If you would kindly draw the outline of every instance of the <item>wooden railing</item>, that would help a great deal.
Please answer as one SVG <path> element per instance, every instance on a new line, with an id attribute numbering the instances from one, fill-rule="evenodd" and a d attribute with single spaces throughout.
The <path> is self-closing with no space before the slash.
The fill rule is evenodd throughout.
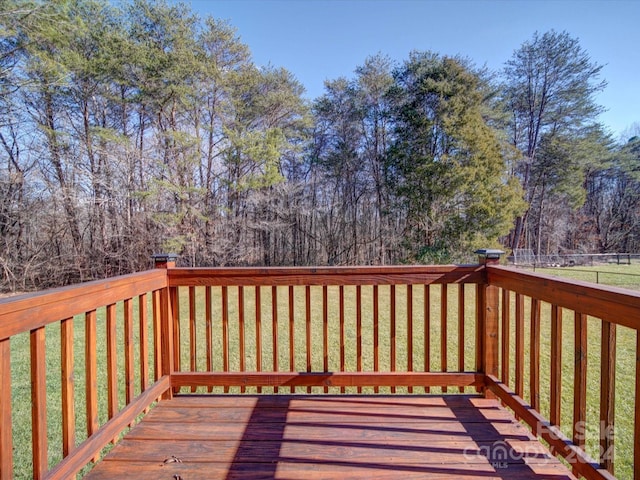
<path id="1" fill-rule="evenodd" d="M 625 290 L 519 271 L 497 266 L 487 266 L 487 280 L 490 287 L 500 291 L 501 368 L 500 375 L 487 375 L 487 387 L 532 428 L 534 433 L 544 439 L 555 453 L 570 460 L 575 473 L 590 478 L 611 478 L 611 473 L 620 471 L 621 478 L 640 478 L 640 294 Z M 614 468 L 616 437 L 626 451 L 625 468 Z M 592 462 L 584 452 L 585 448 L 598 462 Z"/>
<path id="2" fill-rule="evenodd" d="M 170 390 L 169 369 L 161 348 L 162 314 L 166 307 L 166 271 L 154 270 L 148 272 L 2 300 L 0 307 L 0 478 L 23 477 L 69 479 L 93 460 L 98 460 L 102 449 L 112 441 L 158 398 Z"/>
<path id="3" fill-rule="evenodd" d="M 640 478 L 639 352 L 640 294 L 525 273 L 493 265 L 404 267 L 173 269 L 170 261 L 152 271 L 0 301 L 0 477 L 70 478 L 92 462 L 157 400 L 191 392 L 312 393 L 438 393 L 481 392 L 498 397 L 580 475 L 590 478 L 613 478 L 611 472 L 621 470 L 623 476 Z M 613 426 L 623 429 L 616 433 L 621 462 L 614 460 Z"/>

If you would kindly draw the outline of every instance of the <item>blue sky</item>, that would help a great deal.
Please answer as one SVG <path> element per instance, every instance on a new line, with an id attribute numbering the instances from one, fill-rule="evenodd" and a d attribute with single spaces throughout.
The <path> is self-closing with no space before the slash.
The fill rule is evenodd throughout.
<path id="1" fill-rule="evenodd" d="M 608 110 L 599 119 L 617 137 L 635 123 L 640 124 L 640 0 L 396 0 L 185 0 L 198 14 L 228 20 L 251 50 L 255 63 L 287 68 L 305 86 L 308 98 L 312 99 L 322 95 L 325 80 L 344 76 L 351 78 L 355 69 L 369 56 L 379 53 L 386 54 L 398 63 L 404 61 L 411 50 L 429 50 L 442 54 L 466 56 L 479 66 L 485 65 L 494 70 L 500 69 L 525 40 L 530 39 L 535 31 L 542 32 L 552 29 L 567 32 L 578 39 L 593 61 L 603 65 L 602 76 L 609 84 L 596 100 Z"/>

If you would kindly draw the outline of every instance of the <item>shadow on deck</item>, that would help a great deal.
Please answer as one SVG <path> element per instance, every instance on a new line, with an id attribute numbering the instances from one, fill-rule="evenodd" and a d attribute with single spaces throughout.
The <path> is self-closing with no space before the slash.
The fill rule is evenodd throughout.
<path id="1" fill-rule="evenodd" d="M 497 401 L 476 395 L 372 396 L 353 395 L 327 396 L 297 395 L 181 395 L 160 403 L 85 477 L 93 480 L 120 478 L 192 480 L 198 479 L 263 478 L 398 478 L 531 479 L 538 478 L 571 479 L 575 478 L 548 450 Z"/>

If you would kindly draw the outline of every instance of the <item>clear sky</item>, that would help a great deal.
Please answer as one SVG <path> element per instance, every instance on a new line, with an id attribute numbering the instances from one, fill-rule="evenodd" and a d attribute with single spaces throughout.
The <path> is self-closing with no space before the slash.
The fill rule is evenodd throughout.
<path id="1" fill-rule="evenodd" d="M 542 33 L 549 30 L 564 31 L 577 38 L 594 62 L 603 65 L 602 76 L 609 84 L 596 100 L 608 110 L 599 119 L 617 137 L 635 123 L 640 124 L 640 0 L 360 0 L 185 0 L 198 14 L 227 20 L 235 27 L 242 41 L 249 46 L 256 64 L 287 68 L 305 86 L 308 98 L 313 99 L 323 94 L 324 81 L 342 76 L 352 79 L 354 70 L 369 56 L 379 53 L 387 55 L 399 63 L 407 59 L 411 50 L 430 50 L 441 54 L 460 55 L 470 58 L 477 66 L 485 65 L 494 71 L 500 69 L 525 40 L 529 40 L 535 31 Z"/>

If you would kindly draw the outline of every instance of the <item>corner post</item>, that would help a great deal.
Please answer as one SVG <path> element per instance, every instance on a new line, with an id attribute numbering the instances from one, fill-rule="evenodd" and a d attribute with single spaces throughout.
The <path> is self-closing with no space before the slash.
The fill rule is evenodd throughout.
<path id="1" fill-rule="evenodd" d="M 484 266 L 484 274 L 485 282 L 478 285 L 478 304 L 477 302 L 478 329 L 477 346 L 480 350 L 477 356 L 478 370 L 487 375 L 498 376 L 499 348 L 498 333 L 499 327 L 498 323 L 499 313 L 499 288 L 489 284 L 487 280 L 486 269 L 487 266 L 498 265 L 504 252 L 500 250 L 486 249 L 482 249 L 475 252 L 479 257 L 479 263 Z M 487 389 L 483 392 L 487 396 Z"/>
<path id="2" fill-rule="evenodd" d="M 160 291 L 160 328 L 161 350 L 161 368 L 160 377 L 165 376 L 170 376 L 174 372 L 175 358 L 174 360 L 173 323 L 174 311 L 171 292 L 171 288 L 168 284 L 168 276 L 167 278 L 167 286 Z M 164 269 L 168 270 L 174 268 L 176 263 L 177 255 L 173 254 L 155 254 L 152 256 L 156 269 Z M 162 396 L 163 399 L 172 399 L 172 389 L 170 388 Z"/>

